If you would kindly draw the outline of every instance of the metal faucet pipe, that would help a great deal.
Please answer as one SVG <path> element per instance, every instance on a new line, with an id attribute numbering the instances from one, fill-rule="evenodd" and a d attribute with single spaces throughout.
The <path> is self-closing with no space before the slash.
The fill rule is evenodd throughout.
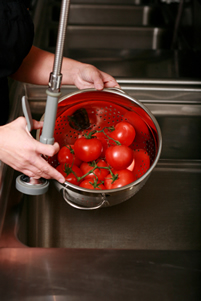
<path id="1" fill-rule="evenodd" d="M 46 106 L 45 111 L 44 123 L 42 133 L 40 137 L 40 142 L 47 144 L 54 144 L 54 137 L 53 137 L 57 111 L 58 99 L 61 94 L 60 89 L 62 77 L 61 70 L 63 56 L 64 40 L 65 40 L 67 23 L 69 8 L 70 4 L 70 0 L 63 0 L 61 6 L 60 18 L 59 23 L 57 40 L 56 47 L 54 63 L 53 68 L 53 72 L 51 72 L 49 82 L 48 89 L 46 90 L 47 96 Z"/>
<path id="2" fill-rule="evenodd" d="M 69 9 L 70 4 L 70 0 L 63 0 L 62 2 L 60 16 L 58 32 L 56 48 L 55 55 L 54 65 L 53 70 L 53 74 L 56 75 L 60 74 L 61 70 L 63 53 L 64 43 L 65 39 L 67 22 Z"/>

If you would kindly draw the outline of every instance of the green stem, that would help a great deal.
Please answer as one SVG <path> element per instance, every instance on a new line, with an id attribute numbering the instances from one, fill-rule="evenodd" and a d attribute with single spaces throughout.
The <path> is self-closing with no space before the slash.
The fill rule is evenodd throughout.
<path id="1" fill-rule="evenodd" d="M 114 183 L 118 178 L 118 173 L 116 174 L 114 174 L 109 166 L 107 167 L 101 167 L 97 166 L 96 162 L 94 161 L 92 162 L 95 164 L 94 168 L 87 173 L 85 174 L 81 177 L 77 177 L 76 173 L 73 171 L 71 167 L 65 165 L 65 171 L 68 175 L 71 171 L 76 178 L 79 183 L 82 179 L 83 179 L 88 175 L 92 173 L 93 173 L 96 168 L 101 169 L 108 169 L 112 177 L 112 183 Z M 93 175 L 97 178 L 94 180 L 98 180 L 96 175 L 95 174 Z"/>
<path id="2" fill-rule="evenodd" d="M 65 145 L 65 147 L 69 149 L 71 154 L 75 154 L 73 148 L 69 145 Z"/>
<path id="3" fill-rule="evenodd" d="M 86 139 L 91 139 L 95 137 L 92 137 L 93 135 L 94 134 L 98 131 L 95 130 L 93 131 L 92 131 L 87 134 L 85 132 L 85 135 L 84 135 Z"/>
<path id="4" fill-rule="evenodd" d="M 102 133 L 100 132 L 104 133 L 105 136 L 109 139 L 114 141 L 117 145 L 121 145 L 122 144 L 118 141 L 112 138 L 106 134 L 104 130 L 105 128 L 113 131 L 114 129 L 113 125 L 112 127 L 105 127 L 101 130 L 95 130 L 90 133 L 93 133 L 91 136 L 96 133 Z"/>
<path id="5" fill-rule="evenodd" d="M 109 166 L 109 170 L 112 177 L 112 183 L 114 183 L 118 178 L 118 173 L 116 174 L 113 173 L 110 167 Z"/>
<path id="6" fill-rule="evenodd" d="M 98 188 L 101 189 L 99 186 L 105 182 L 101 181 L 102 182 L 98 183 L 98 179 L 93 179 L 94 181 L 93 182 L 89 181 L 89 182 L 94 188 Z"/>
<path id="7" fill-rule="evenodd" d="M 96 162 L 94 161 L 92 162 L 96 165 L 92 168 L 94 169 L 92 169 L 81 177 L 77 177 L 75 173 L 72 171 L 72 172 L 75 176 L 77 178 L 78 182 L 85 178 L 86 176 L 92 173 L 94 173 L 94 170 L 98 168 L 99 169 L 109 169 L 109 167 L 101 167 L 97 166 Z M 93 175 L 96 177 L 97 177 L 95 174 Z"/>

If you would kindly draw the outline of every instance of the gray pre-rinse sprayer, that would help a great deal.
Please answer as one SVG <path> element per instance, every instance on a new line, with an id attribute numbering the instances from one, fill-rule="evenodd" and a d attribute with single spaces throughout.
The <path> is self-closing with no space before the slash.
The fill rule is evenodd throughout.
<path id="1" fill-rule="evenodd" d="M 46 90 L 47 98 L 46 103 L 44 123 L 40 140 L 44 144 L 54 144 L 54 137 L 53 137 L 57 112 L 58 100 L 61 94 L 60 90 L 62 77 L 61 70 L 63 55 L 63 51 L 66 32 L 67 22 L 70 3 L 70 0 L 63 0 L 61 5 L 61 9 L 56 47 L 53 68 L 53 70 L 50 74 L 48 89 Z M 39 195 L 45 193 L 48 189 L 49 185 L 49 181 L 42 178 L 37 180 L 24 175 L 19 175 L 16 180 L 16 187 L 20 192 L 31 195 Z M 27 125 L 30 132 L 32 128 L 32 119 L 28 101 L 24 95 L 22 101 L 22 106 L 23 112 L 27 121 Z"/>

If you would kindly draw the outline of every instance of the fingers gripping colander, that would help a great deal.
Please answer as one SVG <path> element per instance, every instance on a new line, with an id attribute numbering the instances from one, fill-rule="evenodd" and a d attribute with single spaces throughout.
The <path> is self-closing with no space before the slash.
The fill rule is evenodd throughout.
<path id="1" fill-rule="evenodd" d="M 59 143 L 61 147 L 67 144 L 74 144 L 76 139 L 93 130 L 100 130 L 105 127 L 114 126 L 119 122 L 123 120 L 127 120 L 132 123 L 131 118 L 136 118 L 138 126 L 136 129 L 136 136 L 134 141 L 130 147 L 134 150 L 139 149 L 144 149 L 148 154 L 150 158 L 150 168 L 147 170 L 143 163 L 140 166 L 138 173 L 139 178 L 134 182 L 126 186 L 117 189 L 105 190 L 93 190 L 82 188 L 67 182 L 63 184 L 55 181 L 56 187 L 63 195 L 65 201 L 74 207 L 81 209 L 95 209 L 106 206 L 112 206 L 127 200 L 133 196 L 145 183 L 158 161 L 161 153 L 162 141 L 161 132 L 158 123 L 152 114 L 145 106 L 135 99 L 132 98 L 119 89 L 105 89 L 102 91 L 97 91 L 92 88 L 87 90 L 81 90 L 63 97 L 59 101 L 55 126 L 54 135 L 55 140 Z M 82 121 L 79 112 L 87 116 L 87 121 L 83 130 L 79 125 L 86 121 Z M 49 163 L 54 166 L 55 164 L 55 157 L 49 159 Z M 78 121 L 76 124 L 76 117 Z"/>

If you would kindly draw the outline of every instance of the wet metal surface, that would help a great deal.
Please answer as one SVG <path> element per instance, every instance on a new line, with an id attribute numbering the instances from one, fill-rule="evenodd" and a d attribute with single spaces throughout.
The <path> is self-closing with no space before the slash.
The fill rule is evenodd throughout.
<path id="1" fill-rule="evenodd" d="M 4 271 L 4 275 L 0 274 L 1 285 L 0 288 L 0 293 L 2 300 L 51 301 L 49 300 L 66 301 L 70 301 L 81 300 L 85 301 L 104 300 L 108 301 L 113 300 L 121 301 L 125 299 L 129 301 L 138 300 L 148 301 L 153 300 L 159 301 L 164 300 L 178 301 L 179 300 L 185 301 L 200 300 L 200 282 L 201 278 L 200 271 L 201 265 L 200 254 L 195 252 L 151 251 L 107 250 L 92 250 L 60 249 L 59 251 L 55 249 L 15 249 L 4 249 L 0 250 L 0 271 Z"/>
<path id="2" fill-rule="evenodd" d="M 162 131 L 163 143 L 161 158 L 154 171 L 143 188 L 129 200 L 120 205 L 91 212 L 83 212 L 74 209 L 67 205 L 52 183 L 48 192 L 41 196 L 29 196 L 17 194 L 13 201 L 13 194 L 8 196 L 10 202 L 17 202 L 16 213 L 17 218 L 12 226 L 18 230 L 15 234 L 23 244 L 33 247 L 102 248 L 160 250 L 201 250 L 200 234 L 201 230 L 200 224 L 201 170 L 200 162 L 201 158 L 201 143 L 199 138 L 201 134 L 201 110 L 199 82 L 194 82 L 194 86 L 181 81 L 175 82 L 161 81 L 160 84 L 145 85 L 145 82 L 128 80 L 127 82 L 122 79 L 122 87 L 129 95 L 138 97 L 152 112 L 158 121 Z M 36 120 L 43 114 L 45 103 L 45 87 L 40 87 L 29 85 L 25 85 L 33 116 Z M 63 95 L 73 92 L 73 87 L 63 86 Z M 15 191 L 14 185 L 15 177 L 13 182 L 11 191 Z M 17 93 L 23 93 L 22 86 Z M 162 91 L 163 99 L 159 98 Z M 160 86 L 164 86 L 161 92 Z M 180 98 L 181 94 L 186 97 Z M 22 209 L 21 215 L 18 214 Z"/>
<path id="3" fill-rule="evenodd" d="M 19 236 L 20 240 L 25 244 L 31 247 L 86 248 L 140 249 L 149 250 L 201 250 L 201 227 L 200 223 L 201 215 L 201 190 L 200 186 L 201 180 L 201 165 L 194 166 L 194 170 L 185 164 L 181 164 L 175 167 L 168 162 L 170 164 L 159 164 L 143 188 L 134 196 L 129 200 L 122 204 L 93 212 L 84 212 L 69 207 L 58 193 L 52 184 L 47 194 L 35 197 L 31 196 L 24 196 L 24 202 L 22 216 L 20 221 Z"/>

